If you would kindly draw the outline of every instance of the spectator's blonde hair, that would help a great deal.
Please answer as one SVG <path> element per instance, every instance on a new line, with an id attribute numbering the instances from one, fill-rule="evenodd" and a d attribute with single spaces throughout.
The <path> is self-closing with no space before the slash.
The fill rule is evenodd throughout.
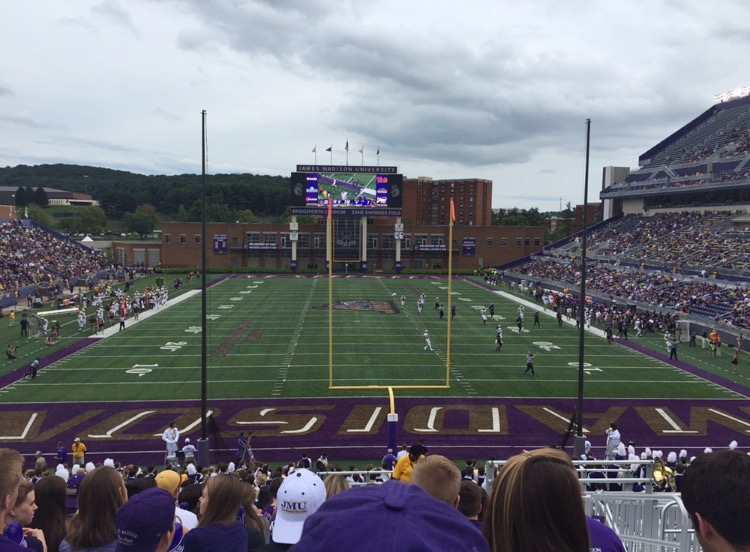
<path id="1" fill-rule="evenodd" d="M 13 449 L 5 448 L 0 450 L 0 501 L 4 501 L 7 496 L 14 494 L 17 487 L 22 477 L 23 457 L 19 452 Z M 0 511 L 5 506 L 9 508 L 13 504 L 0 504 Z"/>
<path id="2" fill-rule="evenodd" d="M 347 490 L 351 487 L 345 475 L 341 474 L 330 474 L 324 479 L 324 484 L 326 491 L 326 499 Z"/>
<path id="3" fill-rule="evenodd" d="M 433 497 L 452 506 L 455 504 L 460 491 L 461 483 L 461 473 L 454 463 L 444 456 L 438 455 L 429 455 L 417 463 L 412 471 L 411 483 L 417 485 Z"/>

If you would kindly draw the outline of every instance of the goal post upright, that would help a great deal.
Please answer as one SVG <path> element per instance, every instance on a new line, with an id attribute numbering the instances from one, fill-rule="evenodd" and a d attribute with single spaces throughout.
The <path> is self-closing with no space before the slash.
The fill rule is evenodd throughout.
<path id="1" fill-rule="evenodd" d="M 446 369 L 444 383 L 437 383 L 433 385 L 417 384 L 408 384 L 400 385 L 391 383 L 359 385 L 334 385 L 334 344 L 333 335 L 334 331 L 333 320 L 333 287 L 334 283 L 333 270 L 334 257 L 332 200 L 329 198 L 326 228 L 326 250 L 328 270 L 328 351 L 329 379 L 328 386 L 329 390 L 346 390 L 350 391 L 361 390 L 387 390 L 392 397 L 393 390 L 411 390 L 450 389 L 451 328 L 451 317 L 447 315 Z M 452 305 L 452 247 L 449 254 L 448 284 L 447 288 L 448 298 L 448 305 Z M 452 244 L 453 230 L 453 218 L 449 226 L 449 243 Z M 366 235 L 366 230 L 362 233 Z"/>
<path id="2" fill-rule="evenodd" d="M 328 265 L 328 325 L 329 329 L 328 333 L 329 351 L 329 388 L 333 388 L 333 251 L 332 228 L 332 208 L 333 198 L 329 197 L 328 205 L 326 231 L 326 242 Z"/>
<path id="3" fill-rule="evenodd" d="M 451 327 L 453 307 L 452 290 L 452 279 L 453 227 L 455 219 L 455 210 L 453 198 L 450 198 L 450 205 L 449 231 L 448 244 L 448 284 L 447 288 L 448 294 L 448 300 L 449 316 L 447 316 L 446 349 L 446 374 L 445 387 L 450 388 L 450 373 L 451 351 Z"/>

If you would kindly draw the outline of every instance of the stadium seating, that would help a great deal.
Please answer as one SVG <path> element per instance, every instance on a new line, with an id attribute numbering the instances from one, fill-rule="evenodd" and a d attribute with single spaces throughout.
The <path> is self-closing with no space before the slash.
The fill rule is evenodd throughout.
<path id="1" fill-rule="evenodd" d="M 19 300 L 29 295 L 36 295 L 37 286 L 59 290 L 64 285 L 76 285 L 80 279 L 85 282 L 91 280 L 98 281 L 98 277 L 105 271 L 114 269 L 114 264 L 111 258 L 101 253 L 85 247 L 72 240 L 57 237 L 39 225 L 18 221 L 5 221 L 0 224 L 0 289 L 7 294 L 17 291 Z M 16 297 L 6 297 L 4 301 L 15 301 Z"/>

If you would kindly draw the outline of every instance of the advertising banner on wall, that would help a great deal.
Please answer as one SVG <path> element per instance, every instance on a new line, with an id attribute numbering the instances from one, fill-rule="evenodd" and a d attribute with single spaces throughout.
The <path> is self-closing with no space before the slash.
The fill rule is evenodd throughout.
<path id="1" fill-rule="evenodd" d="M 462 240 L 462 256 L 467 257 L 475 257 L 475 237 L 465 236 Z"/>

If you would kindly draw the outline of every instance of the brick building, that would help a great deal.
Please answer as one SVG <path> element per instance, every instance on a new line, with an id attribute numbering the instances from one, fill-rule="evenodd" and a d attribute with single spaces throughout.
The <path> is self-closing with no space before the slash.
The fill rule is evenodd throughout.
<path id="1" fill-rule="evenodd" d="M 492 182 L 484 179 L 435 180 L 422 177 L 415 179 L 404 179 L 402 217 L 390 216 L 344 216 L 346 209 L 334 210 L 334 230 L 337 240 L 334 250 L 334 271 L 365 270 L 369 272 L 397 269 L 398 260 L 403 269 L 448 268 L 449 246 L 453 249 L 453 269 L 472 269 L 503 264 L 541 251 L 544 245 L 544 227 L 491 226 Z M 213 268 L 239 269 L 248 267 L 264 269 L 290 269 L 296 264 L 297 269 L 327 270 L 326 216 L 316 216 L 316 223 L 297 222 L 282 224 L 207 223 L 206 230 L 208 265 Z M 199 267 L 201 262 L 201 223 L 163 223 L 160 262 L 165 267 Z M 450 198 L 454 199 L 456 218 L 453 228 L 453 241 L 449 244 Z M 123 248 L 122 255 L 131 255 Z M 399 224 L 403 225 L 403 235 L 399 229 Z M 113 247 L 124 247 L 121 242 Z"/>

